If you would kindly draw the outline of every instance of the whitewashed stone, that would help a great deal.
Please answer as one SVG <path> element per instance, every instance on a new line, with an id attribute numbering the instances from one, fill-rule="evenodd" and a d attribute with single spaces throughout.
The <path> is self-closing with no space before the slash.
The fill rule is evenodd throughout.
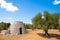
<path id="1" fill-rule="evenodd" d="M 10 27 L 10 34 L 15 35 L 22 34 L 26 33 L 26 30 L 24 26 L 23 22 L 15 21 Z"/>

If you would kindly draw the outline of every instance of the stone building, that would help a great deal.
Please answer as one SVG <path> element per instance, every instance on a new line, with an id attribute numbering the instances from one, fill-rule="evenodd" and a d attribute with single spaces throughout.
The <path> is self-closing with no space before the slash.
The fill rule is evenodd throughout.
<path id="1" fill-rule="evenodd" d="M 26 33 L 26 30 L 22 22 L 17 21 L 13 23 L 10 27 L 10 33 L 13 34 L 22 34 Z"/>
<path id="2" fill-rule="evenodd" d="M 24 26 L 23 22 L 15 21 L 14 23 L 10 25 L 9 29 L 4 32 L 2 30 L 3 35 L 5 33 L 6 34 L 10 34 L 15 35 L 22 34 L 26 33 L 26 30 Z M 8 30 L 9 30 L 9 31 L 8 32 Z"/>

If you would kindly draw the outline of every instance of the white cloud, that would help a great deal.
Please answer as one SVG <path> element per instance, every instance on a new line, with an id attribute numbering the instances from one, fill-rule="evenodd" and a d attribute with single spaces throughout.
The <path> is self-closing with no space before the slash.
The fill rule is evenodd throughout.
<path id="1" fill-rule="evenodd" d="M 4 10 L 14 12 L 18 10 L 18 8 L 11 3 L 8 3 L 4 0 L 0 0 L 0 7 L 6 9 Z"/>
<path id="2" fill-rule="evenodd" d="M 60 4 L 60 0 L 56 0 L 52 3 L 55 5 Z"/>
<path id="3" fill-rule="evenodd" d="M 10 17 L 8 18 L 3 18 L 5 19 L 10 20 L 14 19 Z"/>

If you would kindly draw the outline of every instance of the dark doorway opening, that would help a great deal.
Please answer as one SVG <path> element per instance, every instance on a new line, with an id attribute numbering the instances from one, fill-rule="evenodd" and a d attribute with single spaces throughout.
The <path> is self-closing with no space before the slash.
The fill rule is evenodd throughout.
<path id="1" fill-rule="evenodd" d="M 20 28 L 20 34 L 22 34 L 22 28 Z"/>

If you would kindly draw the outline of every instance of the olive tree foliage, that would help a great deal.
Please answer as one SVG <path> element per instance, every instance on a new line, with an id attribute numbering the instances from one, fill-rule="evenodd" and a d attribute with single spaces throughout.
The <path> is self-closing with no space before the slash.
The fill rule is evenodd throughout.
<path id="1" fill-rule="evenodd" d="M 58 28 L 60 32 L 60 19 L 59 21 L 59 25 Z"/>
<path id="2" fill-rule="evenodd" d="M 48 37 L 49 33 L 48 35 L 48 30 L 50 26 L 50 20 L 49 22 L 50 18 L 50 13 L 49 15 L 48 11 L 44 11 L 44 18 L 42 22 L 42 26 L 45 33 L 45 36 L 46 34 Z"/>
<path id="3" fill-rule="evenodd" d="M 44 31 L 46 36 L 47 34 L 48 36 L 48 27 L 50 26 L 49 19 L 50 13 L 49 15 L 48 11 L 44 11 L 44 17 L 43 19 L 41 13 L 38 13 L 37 15 L 32 18 L 32 24 L 35 30 L 38 26 L 39 24 L 40 26 Z"/>
<path id="4" fill-rule="evenodd" d="M 0 31 L 3 30 L 5 30 L 9 28 L 10 24 L 11 23 L 0 22 Z"/>
<path id="5" fill-rule="evenodd" d="M 58 28 L 58 24 L 59 20 L 58 22 L 59 18 L 59 17 L 57 13 L 52 13 L 51 15 L 48 11 L 44 11 L 44 17 L 43 19 L 41 13 L 39 13 L 35 16 L 32 18 L 32 21 L 33 29 L 37 29 L 39 27 L 43 29 L 45 33 L 45 35 L 49 36 L 47 35 L 50 35 L 48 33 L 48 29 L 57 29 Z"/>
<path id="6" fill-rule="evenodd" d="M 58 13 L 59 17 L 59 25 L 58 28 L 60 32 L 60 13 Z"/>
<path id="7" fill-rule="evenodd" d="M 59 17 L 57 13 L 53 13 L 52 16 L 52 24 L 54 27 L 54 29 L 57 29 L 59 24 Z"/>
<path id="8" fill-rule="evenodd" d="M 25 28 L 28 29 L 32 29 L 32 24 L 26 24 L 24 23 Z"/>
<path id="9" fill-rule="evenodd" d="M 45 23 L 43 24 L 44 28 L 43 28 L 45 32 L 46 35 L 50 35 L 48 33 L 48 29 L 51 29 L 49 28 L 54 29 L 58 29 L 59 23 L 58 19 L 59 21 L 59 17 L 58 13 L 54 13 L 50 14 L 48 11 L 44 11 L 44 17 L 46 18 L 42 19 L 45 20 Z M 44 21 L 42 21 L 42 22 L 43 22 Z"/>
<path id="10" fill-rule="evenodd" d="M 33 17 L 32 20 L 33 29 L 37 29 L 38 26 L 38 29 L 40 25 L 41 27 L 41 17 L 42 17 L 41 13 L 37 13 L 39 14 L 35 14 L 37 15 Z"/>

